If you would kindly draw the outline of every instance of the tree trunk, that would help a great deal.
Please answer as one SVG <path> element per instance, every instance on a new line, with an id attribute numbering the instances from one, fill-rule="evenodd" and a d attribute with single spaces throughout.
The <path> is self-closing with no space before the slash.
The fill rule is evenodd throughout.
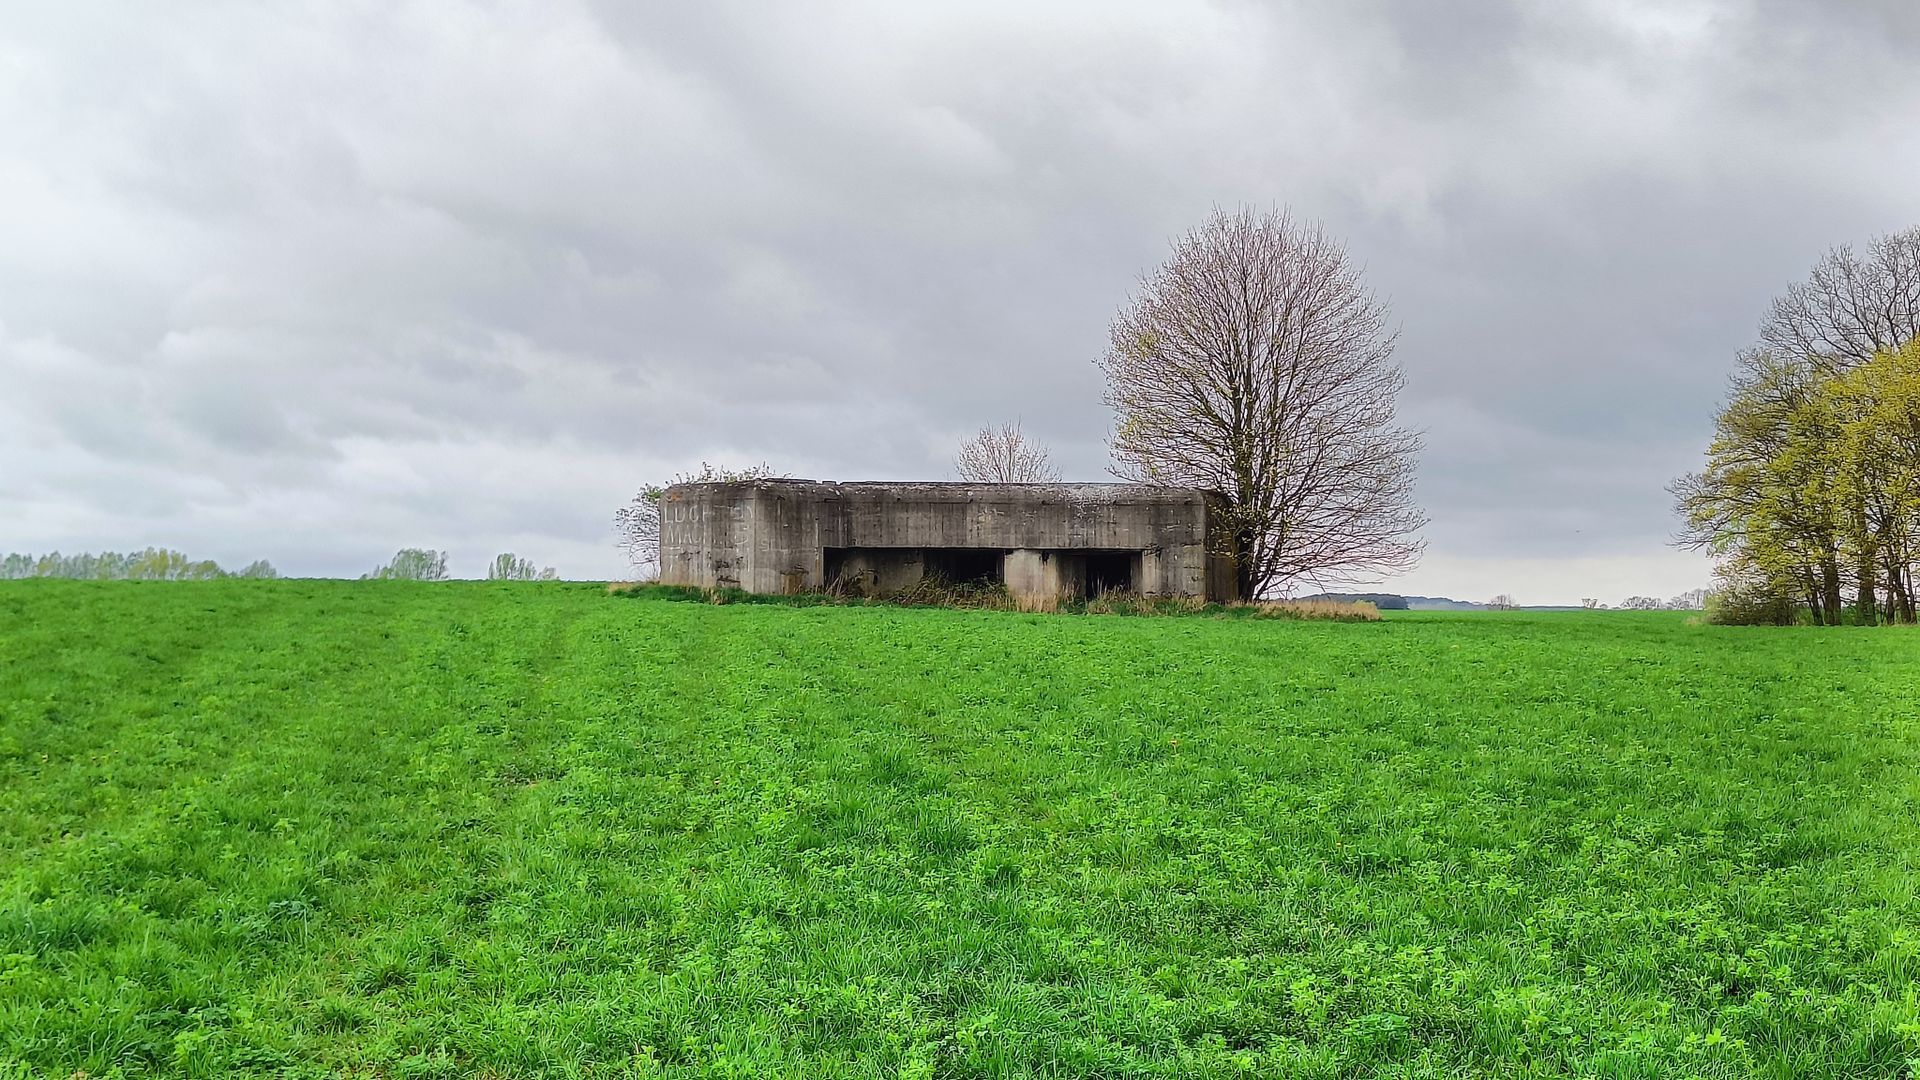
<path id="1" fill-rule="evenodd" d="M 1860 556 L 1857 568 L 1858 589 L 1856 608 L 1863 623 L 1873 625 L 1877 622 L 1878 604 L 1876 578 L 1877 567 L 1871 552 Z"/>
<path id="2" fill-rule="evenodd" d="M 1881 608 L 1887 623 L 1914 622 L 1914 602 L 1911 577 L 1895 545 L 1884 545 L 1880 553 L 1884 561 L 1876 569 L 1884 580 L 1885 601 Z"/>
<path id="3" fill-rule="evenodd" d="M 1827 618 L 1827 625 L 1840 625 L 1842 601 L 1841 581 L 1837 558 L 1832 556 L 1828 556 L 1822 559 L 1821 571 L 1822 599 Z"/>
<path id="4" fill-rule="evenodd" d="M 1255 578 L 1256 570 L 1253 557 L 1258 541 L 1258 534 L 1251 530 L 1243 529 L 1236 532 L 1234 540 L 1237 549 L 1235 561 L 1236 575 L 1236 591 L 1241 602 L 1250 603 L 1256 599 L 1255 593 L 1259 585 Z"/>

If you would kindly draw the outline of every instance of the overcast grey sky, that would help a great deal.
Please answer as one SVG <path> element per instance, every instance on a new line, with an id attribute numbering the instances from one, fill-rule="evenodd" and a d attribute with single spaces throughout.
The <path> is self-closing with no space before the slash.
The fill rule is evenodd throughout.
<path id="1" fill-rule="evenodd" d="M 1214 205 L 1286 205 L 1343 237 L 1401 323 L 1405 420 L 1428 433 L 1421 472 L 1429 554 L 1396 591 L 1545 603 L 1675 592 L 1708 582 L 1704 560 L 1672 551 L 1667 480 L 1697 463 L 1728 370 L 1771 297 L 1831 246 L 1920 223 L 1920 4 L 1725 2 L 797 5 L 492 2 L 37 4 L 15 0 L 0 20 L 0 550 L 171 547 L 234 564 L 265 556 L 289 574 L 360 574 L 404 546 L 439 546 L 468 577 L 505 549 L 584 578 L 622 575 L 608 516 L 642 483 L 701 463 L 771 462 L 792 475 L 845 479 L 948 477 L 954 445 L 981 424 L 1019 416 L 1073 480 L 1105 478 L 1107 416 L 1094 359 L 1127 292 Z"/>

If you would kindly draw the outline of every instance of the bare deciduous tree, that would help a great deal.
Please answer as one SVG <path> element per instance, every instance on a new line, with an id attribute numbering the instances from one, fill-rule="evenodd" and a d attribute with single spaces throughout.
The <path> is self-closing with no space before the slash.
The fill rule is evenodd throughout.
<path id="1" fill-rule="evenodd" d="M 1421 439 L 1395 423 L 1396 400 L 1405 378 L 1390 358 L 1398 334 L 1389 326 L 1387 306 L 1372 294 L 1342 246 L 1317 225 L 1298 223 L 1285 213 L 1217 210 L 1201 228 L 1185 237 L 1112 324 L 1110 350 L 1100 362 L 1108 378 L 1106 401 L 1117 413 L 1112 445 L 1117 476 L 1142 482 L 1208 488 L 1225 494 L 1240 595 L 1249 600 L 1299 580 L 1322 586 L 1377 579 L 1413 567 L 1424 545 L 1413 536 L 1427 521 L 1413 500 L 1414 469 Z"/>
<path id="2" fill-rule="evenodd" d="M 1711 591 L 1702 587 L 1680 593 L 1666 602 L 1665 606 L 1668 610 L 1689 611 L 1703 610 Z"/>
<path id="3" fill-rule="evenodd" d="M 1023 435 L 1019 421 L 997 427 L 983 427 L 973 438 L 962 444 L 954 460 L 954 469 L 961 479 L 981 483 L 1054 483 L 1060 480 L 1060 473 L 1051 463 L 1046 449 Z"/>

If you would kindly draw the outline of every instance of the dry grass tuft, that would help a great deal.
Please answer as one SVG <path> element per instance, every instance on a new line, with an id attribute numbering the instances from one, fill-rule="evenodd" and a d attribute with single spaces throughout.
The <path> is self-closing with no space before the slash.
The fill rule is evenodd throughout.
<path id="1" fill-rule="evenodd" d="M 1366 601 L 1298 600 L 1275 600 L 1258 602 L 1251 605 L 1257 617 L 1342 621 L 1378 621 L 1381 617 L 1376 604 Z"/>
<path id="2" fill-rule="evenodd" d="M 1209 606 L 1204 599 L 1196 597 L 1146 596 L 1130 591 L 1114 591 L 1095 596 L 1085 602 L 1084 611 L 1089 614 L 1136 615 L 1189 615 L 1203 613 Z"/>

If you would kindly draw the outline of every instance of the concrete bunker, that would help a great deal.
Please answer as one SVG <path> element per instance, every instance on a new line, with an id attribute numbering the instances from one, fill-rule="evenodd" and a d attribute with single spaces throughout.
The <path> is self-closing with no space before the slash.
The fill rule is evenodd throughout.
<path id="1" fill-rule="evenodd" d="M 1120 484 L 841 483 L 784 479 L 674 485 L 662 497 L 661 564 L 663 583 L 775 593 L 840 590 L 864 596 L 900 593 L 930 579 L 950 585 L 1000 585 L 1025 606 L 1050 607 L 1062 601 L 1119 592 L 1225 600 L 1233 597 L 1234 569 L 1217 532 L 1220 498 L 1205 491 Z"/>

